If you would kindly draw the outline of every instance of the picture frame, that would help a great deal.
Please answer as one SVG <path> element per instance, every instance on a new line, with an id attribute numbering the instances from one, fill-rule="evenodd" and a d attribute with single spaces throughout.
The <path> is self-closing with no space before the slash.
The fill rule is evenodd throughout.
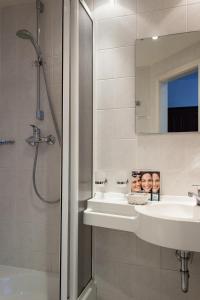
<path id="1" fill-rule="evenodd" d="M 153 201 L 159 201 L 160 199 L 160 172 L 158 171 L 132 171 L 131 182 L 131 193 L 148 193 L 150 196 L 150 200 Z"/>

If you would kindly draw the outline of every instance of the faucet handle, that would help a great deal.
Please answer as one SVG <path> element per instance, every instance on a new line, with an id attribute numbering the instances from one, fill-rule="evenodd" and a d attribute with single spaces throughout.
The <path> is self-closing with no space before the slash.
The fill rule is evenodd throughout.
<path id="1" fill-rule="evenodd" d="M 30 124 L 30 125 L 33 129 L 33 136 L 37 137 L 35 138 L 40 138 L 40 128 L 33 124 Z"/>
<path id="2" fill-rule="evenodd" d="M 37 125 L 31 124 L 30 125 L 33 129 L 34 131 L 34 129 L 39 130 L 40 130 L 39 127 L 35 126 Z"/>

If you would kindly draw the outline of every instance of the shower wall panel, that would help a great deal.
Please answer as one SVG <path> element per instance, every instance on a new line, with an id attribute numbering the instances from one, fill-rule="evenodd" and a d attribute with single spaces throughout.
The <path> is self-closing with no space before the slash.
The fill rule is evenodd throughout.
<path id="1" fill-rule="evenodd" d="M 0 12 L 0 87 L 0 137 L 16 139 L 15 145 L 0 146 L 0 241 L 0 264 L 55 272 L 59 272 L 60 216 L 60 205 L 52 205 L 44 204 L 36 197 L 32 185 L 32 171 L 34 151 L 24 140 L 32 134 L 31 124 L 35 124 L 40 127 L 44 135 L 52 134 L 56 136 L 49 109 L 43 81 L 42 85 L 42 108 L 45 112 L 45 121 L 36 121 L 35 117 L 36 101 L 36 83 L 35 52 L 30 42 L 16 38 L 16 31 L 25 28 L 36 34 L 36 22 L 35 1 L 19 1 L 15 1 L 14 5 L 1 7 Z M 55 110 L 61 128 L 62 100 L 62 0 L 49 1 L 44 0 L 44 11 L 41 15 L 41 47 L 44 51 L 45 65 L 48 75 L 48 80 Z M 60 176 L 61 158 L 59 145 L 57 141 L 55 146 L 41 145 L 39 155 L 37 174 L 37 183 L 42 195 L 50 200 L 54 200 L 60 197 Z"/>

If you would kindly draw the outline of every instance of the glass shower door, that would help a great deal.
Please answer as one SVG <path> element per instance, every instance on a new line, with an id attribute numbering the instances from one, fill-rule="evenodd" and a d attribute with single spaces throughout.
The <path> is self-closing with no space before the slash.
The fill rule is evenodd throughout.
<path id="1" fill-rule="evenodd" d="M 78 252 L 78 294 L 80 295 L 91 279 L 92 277 L 92 227 L 83 224 L 83 212 L 87 205 L 87 200 L 92 198 L 93 192 L 93 117 L 93 23 L 91 18 L 84 6 L 83 3 L 79 2 L 79 213 Z"/>

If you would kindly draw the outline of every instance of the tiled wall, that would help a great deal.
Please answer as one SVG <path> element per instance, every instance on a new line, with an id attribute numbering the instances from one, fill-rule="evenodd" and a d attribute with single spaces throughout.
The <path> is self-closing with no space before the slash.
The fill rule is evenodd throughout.
<path id="1" fill-rule="evenodd" d="M 171 33 L 182 32 L 200 29 L 200 1 L 194 0 L 94 0 L 93 7 L 95 22 L 96 103 L 95 169 L 105 171 L 108 179 L 107 191 L 119 191 L 115 184 L 115 177 L 121 169 L 128 173 L 133 169 L 156 169 L 161 171 L 162 177 L 162 193 L 169 194 L 186 195 L 192 184 L 200 181 L 200 134 L 180 134 L 136 136 L 134 126 L 134 115 L 135 111 L 134 94 L 134 45 L 136 37 L 147 37 L 155 34 L 160 35 Z M 95 255 L 95 273 L 97 284 L 98 300 L 147 300 L 194 300 L 199 298 L 200 292 L 199 284 L 200 280 L 200 256 L 196 252 L 191 266 L 190 289 L 189 294 L 183 294 L 180 290 L 179 266 L 175 257 L 174 251 L 149 244 L 137 238 L 134 234 L 97 228 L 94 233 Z"/>
<path id="2" fill-rule="evenodd" d="M 128 175 L 132 169 L 153 169 L 161 171 L 162 179 L 162 194 L 169 194 L 186 195 L 192 184 L 196 183 L 200 177 L 200 158 L 199 153 L 200 137 L 198 133 L 139 136 L 135 134 L 135 124 L 134 79 L 135 73 L 134 66 L 135 50 L 134 46 L 136 37 L 140 38 L 171 33 L 182 32 L 200 29 L 199 17 L 200 13 L 200 1 L 172 0 L 168 1 L 154 0 L 128 0 L 124 1 L 116 0 L 95 0 L 94 5 L 95 28 L 96 82 L 96 151 L 95 170 L 105 170 L 108 181 L 106 191 L 116 191 L 115 179 L 118 172 L 123 169 Z"/>
<path id="3" fill-rule="evenodd" d="M 0 189 L 1 193 L 0 202 L 0 264 L 4 264 L 41 270 L 58 271 L 59 267 L 59 237 L 60 205 L 50 205 L 41 203 L 34 193 L 32 185 L 32 171 L 34 151 L 24 140 L 32 134 L 31 124 L 37 124 L 42 130 L 43 135 L 51 134 L 56 135 L 54 129 L 43 84 L 42 93 L 42 105 L 45 112 L 45 122 L 35 121 L 36 95 L 36 72 L 34 64 L 35 54 L 31 42 L 17 38 L 15 34 L 17 30 L 25 28 L 36 34 L 35 0 L 28 3 L 20 4 L 15 0 L 16 5 L 2 7 L 0 13 L 1 45 L 1 88 L 0 111 L 0 137 L 13 138 L 17 141 L 13 146 L 0 146 Z M 61 49 L 61 24 L 62 18 L 61 1 L 44 0 L 45 10 L 41 17 L 41 46 L 45 56 L 48 79 L 57 117 L 61 120 L 61 94 L 62 90 L 61 73 L 62 56 Z M 60 196 L 60 150 L 58 142 L 53 146 L 41 145 L 39 153 L 37 174 L 37 184 L 41 194 L 49 200 L 54 200 Z"/>
<path id="4" fill-rule="evenodd" d="M 192 264 L 189 265 L 190 273 L 190 285 L 188 294 L 184 294 L 181 290 L 180 269 L 179 263 L 175 256 L 175 251 L 170 250 L 165 248 L 161 248 L 138 239 L 134 234 L 130 233 L 113 230 L 109 230 L 101 228 L 96 228 L 94 236 L 95 238 L 95 256 L 94 260 L 95 264 L 94 268 L 97 287 L 98 300 L 174 300 L 194 300 L 199 299 L 200 291 L 199 281 L 200 279 L 200 256 L 195 252 Z"/>

